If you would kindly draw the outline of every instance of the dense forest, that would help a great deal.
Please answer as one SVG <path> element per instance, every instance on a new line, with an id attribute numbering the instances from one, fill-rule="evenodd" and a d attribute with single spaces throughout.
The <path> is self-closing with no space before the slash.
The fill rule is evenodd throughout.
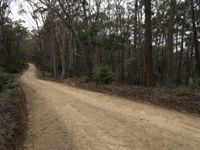
<path id="1" fill-rule="evenodd" d="M 200 22 L 200 0 L 0 0 L 0 150 L 16 150 L 20 149 L 33 150 L 63 150 L 68 149 L 75 150 L 98 150 L 137 149 L 160 150 L 178 149 L 185 150 L 199 149 L 200 145 Z"/>
<path id="2" fill-rule="evenodd" d="M 200 1 L 196 0 L 165 0 L 161 1 L 157 0 L 36 0 L 25 0 L 32 10 L 30 11 L 37 27 L 26 37 L 25 47 L 23 41 L 27 32 L 20 24 L 20 22 L 11 22 L 6 16 L 7 12 L 6 7 L 1 4 L 1 54 L 1 61 L 6 64 L 14 64 L 19 63 L 24 60 L 24 56 L 36 64 L 44 72 L 51 72 L 53 77 L 60 78 L 87 76 L 89 79 L 94 78 L 94 72 L 100 72 L 107 71 L 108 78 L 124 83 L 151 86 L 172 86 L 199 82 L 200 72 L 200 54 L 199 50 L 200 28 Z M 22 57 L 19 50 L 22 45 L 22 49 L 26 49 Z M 20 10 L 22 14 L 30 13 L 24 10 Z M 3 1 L 0 3 L 5 3 L 8 1 Z M 18 42 L 21 41 L 21 46 Z"/>
<path id="3" fill-rule="evenodd" d="M 19 20 L 17 21 L 13 21 L 10 16 L 11 12 L 11 0 L 0 0 L 0 150 L 9 150 L 20 149 L 24 137 L 26 122 L 26 106 L 24 98 L 24 94 L 17 80 L 19 74 L 25 67 L 27 63 L 26 56 L 26 51 L 28 46 L 27 44 L 30 39 L 30 35 L 27 29 L 22 25 L 23 21 Z"/>
<path id="4" fill-rule="evenodd" d="M 28 31 L 22 24 L 22 20 L 15 21 L 11 20 L 9 16 L 11 12 L 10 13 L 10 8 L 11 0 L 0 0 L 0 66 L 5 68 L 8 72 L 15 73 L 16 73 L 20 71 L 24 68 L 26 61 L 25 52 L 27 48 L 26 45 L 29 36 L 29 32 Z"/>

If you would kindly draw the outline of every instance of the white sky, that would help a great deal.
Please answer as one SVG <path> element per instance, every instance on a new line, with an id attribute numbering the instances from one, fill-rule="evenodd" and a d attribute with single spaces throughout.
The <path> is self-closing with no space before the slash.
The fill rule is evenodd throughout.
<path id="1" fill-rule="evenodd" d="M 12 2 L 10 7 L 11 11 L 10 17 L 15 21 L 20 19 L 26 22 L 22 24 L 29 29 L 30 30 L 31 30 L 36 27 L 35 21 L 32 18 L 30 14 L 31 13 L 27 13 L 21 14 L 19 12 L 21 9 L 22 7 L 25 11 L 30 12 L 30 8 L 29 8 L 30 6 L 23 0 L 13 0 L 13 2 Z"/>

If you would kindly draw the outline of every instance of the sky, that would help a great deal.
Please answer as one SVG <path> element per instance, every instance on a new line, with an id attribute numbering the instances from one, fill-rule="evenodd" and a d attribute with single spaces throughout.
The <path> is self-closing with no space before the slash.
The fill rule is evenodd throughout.
<path id="1" fill-rule="evenodd" d="M 36 26 L 35 22 L 32 18 L 29 12 L 30 12 L 30 6 L 23 0 L 13 0 L 10 7 L 11 11 L 11 12 L 10 16 L 12 20 L 16 21 L 19 20 L 19 19 L 24 21 L 23 25 L 30 30 L 34 29 Z M 19 13 L 22 8 L 27 11 L 27 13 L 21 14 Z"/>

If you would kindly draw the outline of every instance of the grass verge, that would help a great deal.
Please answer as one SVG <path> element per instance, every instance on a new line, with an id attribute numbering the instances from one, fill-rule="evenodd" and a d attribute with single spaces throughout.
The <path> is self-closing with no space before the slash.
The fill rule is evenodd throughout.
<path id="1" fill-rule="evenodd" d="M 19 85 L 16 79 L 17 75 L 10 74 L 3 70 L 0 70 L 0 150 L 19 150 L 23 149 L 23 142 L 25 137 L 26 125 L 27 115 L 25 97 L 22 90 Z"/>

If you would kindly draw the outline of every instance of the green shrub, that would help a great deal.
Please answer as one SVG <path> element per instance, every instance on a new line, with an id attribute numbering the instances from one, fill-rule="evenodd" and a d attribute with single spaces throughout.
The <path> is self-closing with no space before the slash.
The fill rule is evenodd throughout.
<path id="1" fill-rule="evenodd" d="M 0 72 L 5 72 L 5 68 L 1 66 L 0 67 Z"/>
<path id="2" fill-rule="evenodd" d="M 1 70 L 4 70 L 0 68 L 1 69 L 0 72 L 0 89 L 1 91 L 4 87 L 9 88 L 11 89 L 16 87 L 17 86 L 18 86 L 17 82 L 14 80 L 12 75 Z"/>
<path id="3" fill-rule="evenodd" d="M 115 80 L 116 79 L 116 75 L 114 74 L 109 66 L 105 65 L 99 65 L 101 66 L 97 66 L 93 71 L 93 78 L 97 84 L 108 84 Z"/>
<path id="4" fill-rule="evenodd" d="M 200 86 L 200 78 L 195 78 L 197 79 L 190 78 L 189 80 L 189 84 L 188 84 L 190 88 L 199 88 Z"/>
<path id="5" fill-rule="evenodd" d="M 133 64 L 137 61 L 136 60 L 134 57 L 130 57 L 132 58 L 127 59 L 127 63 L 128 65 Z"/>
<path id="6" fill-rule="evenodd" d="M 4 86 L 10 78 L 10 75 L 9 74 L 4 72 L 4 67 L 3 69 L 0 65 L 0 89 L 1 91 L 4 87 Z"/>
<path id="7" fill-rule="evenodd" d="M 6 84 L 11 78 L 12 80 L 12 76 L 9 74 L 5 72 L 0 71 L 0 82 L 2 82 L 2 84 Z"/>
<path id="8" fill-rule="evenodd" d="M 2 81 L 0 79 L 0 91 L 3 89 L 4 85 Z"/>
<path id="9" fill-rule="evenodd" d="M 16 80 L 11 79 L 9 80 L 8 80 L 5 86 L 7 86 L 5 87 L 9 89 L 13 89 L 19 86 L 18 85 L 18 84 Z"/>
<path id="10" fill-rule="evenodd" d="M 181 86 L 177 88 L 177 96 L 184 96 L 188 95 L 191 91 L 191 89 L 187 87 L 183 86 Z"/>

